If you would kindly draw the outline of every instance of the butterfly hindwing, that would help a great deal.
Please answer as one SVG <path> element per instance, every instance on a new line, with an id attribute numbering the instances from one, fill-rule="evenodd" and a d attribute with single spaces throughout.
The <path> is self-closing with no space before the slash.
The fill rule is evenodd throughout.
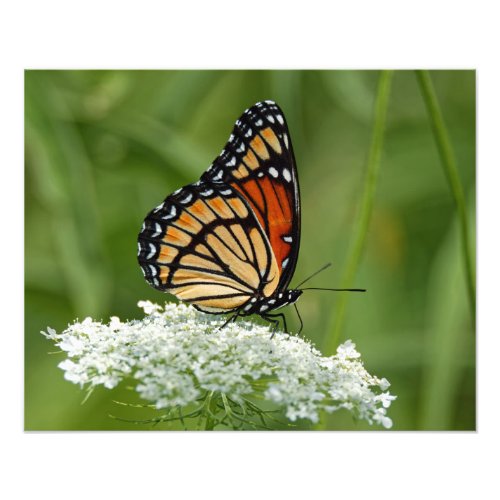
<path id="1" fill-rule="evenodd" d="M 257 292 L 270 297 L 278 287 L 280 276 L 279 268 L 267 238 L 250 205 L 234 187 L 221 183 L 206 181 L 198 181 L 179 190 L 165 199 L 163 203 L 151 211 L 146 218 L 139 236 L 139 262 L 147 281 L 155 288 L 168 292 L 206 312 L 228 312 L 241 309 Z"/>
<path id="2" fill-rule="evenodd" d="M 300 198 L 295 160 L 287 124 L 281 109 L 273 101 L 265 101 L 256 104 L 244 112 L 235 125 L 229 140 L 222 152 L 203 176 L 202 180 L 229 185 L 240 193 L 252 208 L 269 241 L 280 272 L 279 291 L 287 288 L 294 271 L 298 255 L 300 239 Z"/>

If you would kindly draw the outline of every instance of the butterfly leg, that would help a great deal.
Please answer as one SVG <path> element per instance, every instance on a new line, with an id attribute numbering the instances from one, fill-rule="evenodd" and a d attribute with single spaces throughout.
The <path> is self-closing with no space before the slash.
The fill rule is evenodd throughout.
<path id="1" fill-rule="evenodd" d="M 294 307 L 297 313 L 300 323 L 300 328 L 298 332 L 298 335 L 300 335 L 303 329 L 303 327 L 304 325 L 296 304 L 294 304 Z"/>
<path id="2" fill-rule="evenodd" d="M 261 316 L 266 320 L 273 324 L 273 330 L 274 330 L 270 338 L 274 337 L 275 333 L 279 326 L 279 319 L 280 317 L 283 322 L 284 328 L 285 333 L 286 332 L 288 331 L 286 321 L 284 314 L 280 313 L 282 314 L 273 314 L 275 315 L 270 314 Z"/>
<path id="3" fill-rule="evenodd" d="M 236 313 L 231 316 L 225 321 L 223 325 L 218 328 L 219 332 L 221 330 L 231 322 L 234 322 L 239 315 L 239 312 L 241 311 L 236 311 Z"/>

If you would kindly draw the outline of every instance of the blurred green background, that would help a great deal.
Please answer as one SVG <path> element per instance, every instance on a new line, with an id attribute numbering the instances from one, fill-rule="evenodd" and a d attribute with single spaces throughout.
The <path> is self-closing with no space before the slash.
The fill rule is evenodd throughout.
<path id="1" fill-rule="evenodd" d="M 129 319 L 142 317 L 137 302 L 143 298 L 158 302 L 172 298 L 147 286 L 136 260 L 137 234 L 147 212 L 180 186 L 196 181 L 224 146 L 235 121 L 246 108 L 262 99 L 274 99 L 285 111 L 297 159 L 302 199 L 302 243 L 293 286 L 330 260 L 334 266 L 313 279 L 309 286 L 339 287 L 363 191 L 364 176 L 371 139 L 379 71 L 26 71 L 25 76 L 25 426 L 27 430 L 88 429 L 151 429 L 110 419 L 109 414 L 138 419 L 152 416 L 144 410 L 115 405 L 112 400 L 139 402 L 125 384 L 112 391 L 97 388 L 84 404 L 82 389 L 64 380 L 58 364 L 64 357 L 39 332 L 50 326 L 60 331 L 75 319 L 90 316 L 108 321 L 109 315 Z M 368 288 L 368 293 L 350 295 L 340 340 L 353 339 L 369 372 L 390 380 L 392 393 L 398 396 L 389 411 L 395 430 L 475 430 L 475 334 L 468 302 L 457 212 L 439 157 L 430 122 L 414 71 L 396 71 L 392 82 L 380 172 L 370 227 L 354 286 Z M 475 71 L 431 71 L 431 75 L 450 136 L 466 198 L 471 227 L 470 242 L 475 249 Z M 304 334 L 321 349 L 331 334 L 338 293 L 308 291 L 297 303 L 305 324 Z M 350 414 L 340 412 L 328 417 L 326 429 L 377 429 L 353 420 Z M 298 328 L 293 308 L 287 314 L 289 325 Z M 297 428 L 312 428 L 306 422 Z"/>

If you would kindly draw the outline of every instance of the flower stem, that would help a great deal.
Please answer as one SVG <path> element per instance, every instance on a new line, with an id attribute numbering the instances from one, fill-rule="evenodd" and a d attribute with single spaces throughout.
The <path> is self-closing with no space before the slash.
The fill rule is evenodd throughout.
<path id="1" fill-rule="evenodd" d="M 205 404 L 206 410 L 206 415 L 205 430 L 214 430 L 215 424 L 216 422 L 214 417 L 216 410 L 217 403 L 217 399 L 214 395 L 213 391 L 208 394 L 207 399 Z"/>
<path id="2" fill-rule="evenodd" d="M 361 207 L 359 212 L 357 224 L 357 231 L 352 240 L 345 272 L 341 282 L 341 288 L 351 288 L 361 259 L 364 245 L 370 222 L 378 178 L 384 135 L 389 96 L 393 72 L 392 70 L 383 70 L 380 74 L 375 105 L 375 113 L 371 145 L 369 153 Z M 325 354 L 333 354 L 337 347 L 349 294 L 341 294 L 338 299 L 334 313 L 334 323 L 331 329 L 332 334 L 327 337 L 325 349 Z"/>
<path id="3" fill-rule="evenodd" d="M 417 70 L 416 74 L 427 109 L 444 171 L 448 181 L 456 206 L 460 223 L 462 242 L 462 251 L 466 273 L 467 286 L 472 319 L 475 325 L 475 315 L 476 303 L 474 270 L 469 243 L 469 228 L 467 216 L 467 209 L 465 201 L 465 196 L 458 172 L 457 164 L 444 120 L 429 72 L 425 70 Z"/>

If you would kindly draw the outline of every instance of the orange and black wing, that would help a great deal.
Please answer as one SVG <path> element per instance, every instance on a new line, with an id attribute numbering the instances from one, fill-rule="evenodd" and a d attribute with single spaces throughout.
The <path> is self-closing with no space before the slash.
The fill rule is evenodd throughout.
<path id="1" fill-rule="evenodd" d="M 149 213 L 145 220 L 138 238 L 138 260 L 147 281 L 156 289 L 171 293 L 205 312 L 214 313 L 224 313 L 239 310 L 252 300 L 257 293 L 269 297 L 273 295 L 279 285 L 280 275 L 277 263 L 267 238 L 248 203 L 235 188 L 222 183 L 198 181 L 179 190 L 166 198 L 164 202 Z"/>
<path id="2" fill-rule="evenodd" d="M 283 112 L 272 100 L 258 103 L 245 111 L 235 125 L 229 140 L 224 149 L 202 177 L 202 181 L 207 181 L 229 185 L 241 194 L 253 210 L 269 241 L 280 272 L 279 292 L 286 289 L 294 272 L 298 256 L 300 240 L 300 197 L 296 165 L 289 132 Z"/>

